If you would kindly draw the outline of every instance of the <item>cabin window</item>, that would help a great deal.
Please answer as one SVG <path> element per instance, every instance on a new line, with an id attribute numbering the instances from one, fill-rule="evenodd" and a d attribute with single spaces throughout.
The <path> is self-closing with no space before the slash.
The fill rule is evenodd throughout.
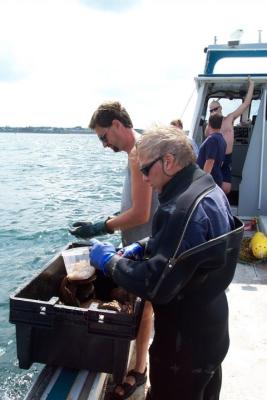
<path id="1" fill-rule="evenodd" d="M 256 99 L 258 100 L 253 100 L 251 104 L 250 113 L 250 118 L 253 123 L 255 122 L 253 121 L 255 118 L 257 116 L 260 104 L 260 99 Z"/>
<path id="2" fill-rule="evenodd" d="M 219 60 L 215 65 L 214 69 L 213 74 L 250 74 L 253 70 L 253 74 L 257 74 L 261 73 L 266 74 L 267 66 L 267 59 L 264 57 L 252 58 L 248 57 L 242 58 L 224 58 Z"/>

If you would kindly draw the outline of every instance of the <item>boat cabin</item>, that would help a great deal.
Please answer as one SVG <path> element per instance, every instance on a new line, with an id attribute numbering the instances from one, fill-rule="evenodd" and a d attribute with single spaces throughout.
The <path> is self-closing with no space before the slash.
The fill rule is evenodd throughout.
<path id="1" fill-rule="evenodd" d="M 217 62 L 223 58 L 247 58 L 267 57 L 267 44 L 257 43 L 259 44 L 228 46 L 230 45 L 213 45 L 204 50 L 207 54 L 204 73 L 195 78 L 198 95 L 190 136 L 200 145 L 205 139 L 205 130 L 209 116 L 209 103 L 214 100 L 220 102 L 224 116 L 236 109 L 243 102 L 247 92 L 249 75 L 255 84 L 253 98 L 249 107 L 234 123 L 234 144 L 232 156 L 232 190 L 229 196 L 230 203 L 239 216 L 248 216 L 267 215 L 267 173 L 265 172 L 267 164 L 267 126 L 266 122 L 267 114 L 266 94 L 267 90 L 267 73 L 213 74 L 214 68 Z"/>

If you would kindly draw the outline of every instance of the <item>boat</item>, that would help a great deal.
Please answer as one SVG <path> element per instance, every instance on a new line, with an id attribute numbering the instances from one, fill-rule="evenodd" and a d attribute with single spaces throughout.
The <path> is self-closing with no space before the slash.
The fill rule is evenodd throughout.
<path id="1" fill-rule="evenodd" d="M 263 167 L 267 164 L 267 144 L 266 133 L 267 105 L 266 101 L 267 85 L 267 73 L 260 74 L 251 72 L 250 76 L 255 83 L 253 98 L 251 105 L 234 127 L 233 167 L 232 172 L 233 180 L 231 193 L 229 199 L 233 213 L 248 221 L 256 217 L 257 221 L 256 227 L 267 235 L 267 175 Z M 221 45 L 210 45 L 205 49 L 206 57 L 204 72 L 195 78 L 197 93 L 197 100 L 189 136 L 199 145 L 204 141 L 204 132 L 208 117 L 208 104 L 211 99 L 230 102 L 243 101 L 247 90 L 248 74 L 215 74 L 214 70 L 217 62 L 225 58 L 239 59 L 267 57 L 267 43 L 241 44 L 237 41 Z M 27 394 L 24 400 L 61 398 L 84 399 L 104 399 L 105 386 L 107 382 L 107 374 L 91 372 L 87 370 L 76 370 L 75 373 L 67 368 L 45 366 Z M 246 306 L 252 300 L 244 297 L 257 292 L 261 293 L 256 287 L 267 283 L 267 273 L 264 268 L 248 265 L 246 267 L 238 265 L 235 278 L 228 294 L 235 312 L 245 312 L 238 297 L 242 294 Z M 229 392 L 233 395 L 232 399 L 243 398 L 239 386 L 236 393 L 234 387 L 222 394 L 222 399 L 230 399 Z M 240 332 L 236 322 L 238 317 L 234 318 L 231 336 L 233 342 L 240 340 Z M 258 323 L 253 310 L 245 309 L 254 324 Z M 57 397 L 62 388 L 67 389 L 65 397 Z M 134 395 L 135 399 L 144 399 L 144 392 Z M 253 397 L 254 390 L 248 398 L 263 399 L 258 393 Z M 235 377 L 235 372 L 228 365 L 231 375 L 229 382 Z M 263 301 L 259 295 L 254 301 L 258 306 Z M 259 311 L 259 316 L 266 324 L 266 318 L 263 313 Z M 230 355 L 231 364 L 235 365 L 236 357 Z M 244 285 L 248 288 L 248 292 L 242 292 Z M 241 324 L 243 330 L 245 335 L 246 327 Z M 253 386 L 247 379 L 249 387 Z M 132 344 L 129 358 L 131 358 Z M 252 354 L 247 361 L 251 361 Z M 245 390 L 247 385 L 243 383 Z M 237 364 L 237 369 L 241 366 Z"/>

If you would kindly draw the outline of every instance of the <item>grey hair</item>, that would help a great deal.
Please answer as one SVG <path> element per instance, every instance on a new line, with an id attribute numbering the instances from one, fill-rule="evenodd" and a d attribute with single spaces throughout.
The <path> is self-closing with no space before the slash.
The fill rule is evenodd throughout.
<path id="1" fill-rule="evenodd" d="M 163 126 L 155 125 L 145 130 L 138 142 L 136 143 L 137 153 L 139 157 L 145 156 L 149 158 L 154 159 L 158 157 L 163 156 L 168 153 L 173 155 L 180 166 L 183 168 L 192 163 L 195 162 L 195 157 L 191 143 L 184 131 L 173 126 Z"/>

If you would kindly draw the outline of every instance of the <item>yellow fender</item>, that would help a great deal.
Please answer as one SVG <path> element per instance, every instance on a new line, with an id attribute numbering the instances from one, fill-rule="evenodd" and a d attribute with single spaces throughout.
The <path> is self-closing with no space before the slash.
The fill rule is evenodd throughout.
<path id="1" fill-rule="evenodd" d="M 261 259 L 267 258 L 267 236 L 266 236 L 261 232 L 256 232 L 253 236 L 250 243 L 250 246 L 253 254 L 256 258 Z"/>

